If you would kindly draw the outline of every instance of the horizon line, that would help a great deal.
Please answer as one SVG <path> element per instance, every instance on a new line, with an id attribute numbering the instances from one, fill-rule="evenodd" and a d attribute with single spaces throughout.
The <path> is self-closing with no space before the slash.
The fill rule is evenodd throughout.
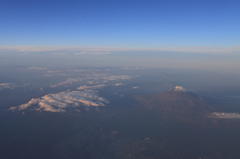
<path id="1" fill-rule="evenodd" d="M 172 47 L 152 48 L 135 48 L 107 47 L 86 47 L 66 46 L 0 46 L 0 51 L 1 53 L 8 52 L 13 52 L 17 53 L 17 52 L 21 53 L 42 52 L 63 52 L 61 53 L 71 52 L 75 53 L 82 52 L 88 52 L 101 51 L 106 52 L 127 51 L 153 51 L 158 52 L 156 51 L 163 52 L 176 52 L 197 53 L 240 53 L 240 45 L 236 45 L 238 46 L 228 47 Z"/>

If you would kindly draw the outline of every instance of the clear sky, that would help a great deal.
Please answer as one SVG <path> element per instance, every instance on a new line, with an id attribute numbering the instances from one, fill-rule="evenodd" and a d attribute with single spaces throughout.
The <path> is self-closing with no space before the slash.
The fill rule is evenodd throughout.
<path id="1" fill-rule="evenodd" d="M 233 71 L 239 75 L 240 69 L 240 0 L 154 0 L 80 0 L 76 1 L 70 0 L 0 0 L 0 63 L 5 63 L 10 65 L 18 61 L 25 66 L 27 62 L 33 62 L 28 67 L 35 65 L 42 59 L 41 65 L 46 65 L 52 62 L 59 64 L 66 62 L 66 65 L 73 64 L 85 66 L 124 66 L 171 68 L 217 70 Z"/>
<path id="2" fill-rule="evenodd" d="M 76 1 L 68 0 L 0 0 L 0 46 L 66 46 L 89 47 L 107 47 L 130 48 L 147 48 L 180 47 L 232 47 L 240 45 L 240 0 L 234 0 L 154 0 L 80 0 Z"/>

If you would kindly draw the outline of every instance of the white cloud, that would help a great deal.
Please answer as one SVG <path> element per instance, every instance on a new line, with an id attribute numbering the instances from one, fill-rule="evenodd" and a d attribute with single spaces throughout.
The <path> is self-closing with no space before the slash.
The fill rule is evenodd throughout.
<path id="1" fill-rule="evenodd" d="M 29 67 L 26 69 L 33 70 L 46 70 L 46 68 L 36 67 Z"/>
<path id="2" fill-rule="evenodd" d="M 14 107 L 9 108 L 12 110 L 23 110 L 29 108 L 33 110 L 40 111 L 61 112 L 65 112 L 69 108 L 76 109 L 76 107 L 84 106 L 87 107 L 93 107 L 104 106 L 109 101 L 98 96 L 96 89 L 101 89 L 106 86 L 120 86 L 124 84 L 120 83 L 116 83 L 120 80 L 125 80 L 133 78 L 137 76 L 121 75 L 116 75 L 112 76 L 107 74 L 100 74 L 90 72 L 89 74 L 85 72 L 82 74 L 82 70 L 75 71 L 79 75 L 78 71 L 80 71 L 80 77 L 74 78 L 68 78 L 64 81 L 55 84 L 49 85 L 52 87 L 58 87 L 56 86 L 71 84 L 79 82 L 82 86 L 78 87 L 77 89 L 82 91 L 71 91 L 69 90 L 62 92 L 54 94 L 48 94 L 40 98 L 33 98 L 28 102 L 24 104 Z M 46 71 L 51 74 L 60 73 L 62 72 L 50 71 Z M 98 72 L 95 69 L 94 72 Z M 40 90 L 44 90 L 41 87 Z M 35 67 L 31 69 L 36 69 Z M 8 84 L 4 84 L 4 86 L 6 85 Z"/>
<path id="3" fill-rule="evenodd" d="M 15 88 L 16 87 L 17 87 L 15 84 L 11 83 L 0 83 L 0 91 L 4 89 L 11 89 L 11 90 Z"/>
<path id="4" fill-rule="evenodd" d="M 107 85 L 103 84 L 99 84 L 101 85 L 90 86 L 86 86 L 86 85 L 78 87 L 77 89 L 80 90 L 86 90 L 99 89 L 103 88 L 103 87 Z"/>
<path id="5" fill-rule="evenodd" d="M 115 76 L 110 76 L 102 77 L 103 79 L 108 80 L 120 80 L 124 79 L 125 80 L 133 78 L 133 76 L 125 75 L 117 75 Z"/>
<path id="6" fill-rule="evenodd" d="M 56 87 L 61 85 L 70 84 L 77 82 L 79 82 L 83 80 L 83 78 L 67 78 L 67 80 L 65 81 L 60 82 L 57 84 L 51 84 L 50 87 Z"/>
<path id="7" fill-rule="evenodd" d="M 86 82 L 86 83 L 91 85 L 96 84 L 105 83 L 110 81 L 119 80 L 126 80 L 131 79 L 137 76 L 121 75 L 111 76 L 104 74 L 90 74 L 85 77 L 73 78 L 67 78 L 67 80 L 60 82 L 56 84 L 51 84 L 50 87 L 54 87 L 53 88 L 61 85 L 72 84 L 78 82 Z"/>
<path id="8" fill-rule="evenodd" d="M 22 110 L 26 109 L 32 106 L 34 110 L 39 111 L 61 112 L 65 112 L 67 108 L 72 108 L 79 107 L 80 105 L 88 107 L 92 107 L 105 106 L 105 103 L 108 103 L 108 100 L 98 96 L 96 92 L 91 90 L 86 90 L 88 91 L 82 91 L 62 92 L 55 94 L 49 94 L 44 96 L 40 98 L 35 98 L 31 99 L 28 103 L 23 104 L 16 107 L 11 107 L 10 110 Z"/>
<path id="9" fill-rule="evenodd" d="M 120 83 L 116 83 L 115 86 L 122 86 L 126 84 Z"/>
<path id="10" fill-rule="evenodd" d="M 230 113 L 218 112 L 214 112 L 208 117 L 217 118 L 240 118 L 240 114 L 238 113 Z"/>

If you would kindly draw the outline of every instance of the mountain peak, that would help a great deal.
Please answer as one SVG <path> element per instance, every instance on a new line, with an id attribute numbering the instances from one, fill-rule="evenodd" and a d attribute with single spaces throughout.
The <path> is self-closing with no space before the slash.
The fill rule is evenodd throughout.
<path id="1" fill-rule="evenodd" d="M 186 89 L 184 87 L 180 86 L 175 86 L 174 88 L 170 89 L 170 91 L 179 92 L 186 92 Z"/>

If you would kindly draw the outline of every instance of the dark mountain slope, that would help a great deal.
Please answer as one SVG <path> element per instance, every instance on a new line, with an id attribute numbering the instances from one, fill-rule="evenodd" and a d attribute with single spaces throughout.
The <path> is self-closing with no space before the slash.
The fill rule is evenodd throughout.
<path id="1" fill-rule="evenodd" d="M 159 115 L 162 117 L 171 118 L 180 118 L 189 119 L 203 117 L 207 116 L 210 113 L 217 110 L 211 105 L 211 104 L 208 100 L 193 93 L 185 90 L 182 86 L 177 86 L 167 91 L 159 94 L 146 96 L 138 97 L 137 98 L 145 107 L 159 111 Z"/>

